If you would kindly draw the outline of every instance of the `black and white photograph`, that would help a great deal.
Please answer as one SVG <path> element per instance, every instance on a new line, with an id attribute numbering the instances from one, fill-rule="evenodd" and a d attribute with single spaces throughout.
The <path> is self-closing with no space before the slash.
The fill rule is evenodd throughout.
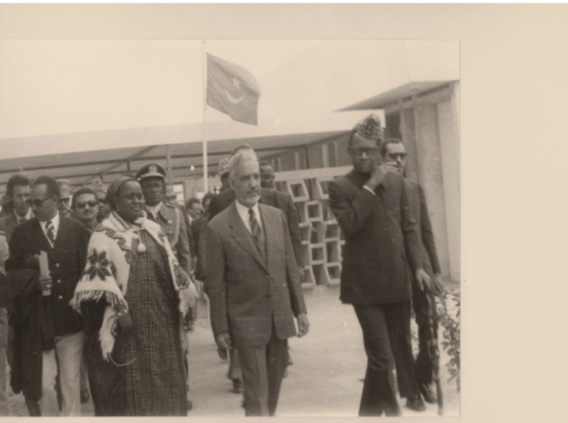
<path id="1" fill-rule="evenodd" d="M 456 5 L 252 5 L 143 4 L 1 5 L 0 59 L 0 417 L 113 417 L 140 416 L 330 418 L 385 417 L 424 418 L 462 418 L 476 395 L 495 395 L 496 385 L 467 387 L 491 359 L 461 338 L 478 335 L 481 326 L 493 323 L 470 317 L 493 297 L 477 283 L 471 297 L 463 291 L 478 273 L 464 271 L 464 234 L 476 227 L 463 224 L 484 204 L 464 202 L 464 169 L 476 168 L 494 189 L 490 163 L 502 150 L 485 150 L 489 162 L 477 163 L 469 153 L 476 142 L 465 142 L 466 94 L 473 42 L 467 33 L 468 11 L 492 10 Z M 376 25 L 399 15 L 401 26 L 442 22 L 447 11 L 449 32 L 374 29 L 370 13 L 376 13 Z M 544 126 L 532 112 L 522 124 Z M 492 137 L 492 126 L 481 121 L 479 131 Z M 505 213 L 501 201 L 491 201 L 495 214 Z M 368 29 L 357 37 L 358 22 Z M 283 31 L 283 20 L 295 25 Z M 483 179 L 468 192 L 475 194 Z M 342 37 L 340 21 L 348 26 Z M 504 341 L 494 333 L 487 339 Z"/>

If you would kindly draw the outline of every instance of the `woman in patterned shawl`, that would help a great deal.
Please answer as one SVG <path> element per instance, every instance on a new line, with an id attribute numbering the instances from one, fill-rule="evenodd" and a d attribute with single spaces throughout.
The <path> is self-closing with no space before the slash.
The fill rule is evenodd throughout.
<path id="1" fill-rule="evenodd" d="M 121 177 L 112 184 L 106 196 L 113 212 L 97 228 L 90 239 L 86 269 L 77 287 L 71 305 L 82 313 L 87 337 L 85 348 L 91 390 L 97 416 L 162 416 L 187 415 L 183 349 L 186 340 L 183 330 L 182 319 L 196 299 L 195 285 L 178 265 L 165 236 L 158 225 L 146 218 L 142 210 L 143 196 L 140 185 L 131 177 Z"/>

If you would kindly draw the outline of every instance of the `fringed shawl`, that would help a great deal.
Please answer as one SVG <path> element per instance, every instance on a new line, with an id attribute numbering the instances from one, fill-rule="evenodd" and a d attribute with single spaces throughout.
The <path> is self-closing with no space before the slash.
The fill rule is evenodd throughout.
<path id="1" fill-rule="evenodd" d="M 75 290 L 74 296 L 69 305 L 79 312 L 81 301 L 97 301 L 102 298 L 107 302 L 102 325 L 99 336 L 103 356 L 105 360 L 109 360 L 114 346 L 117 315 L 117 306 L 122 305 L 128 310 L 128 305 L 125 299 L 131 264 L 136 255 L 145 251 L 145 245 L 140 241 L 139 230 L 146 230 L 167 253 L 170 274 L 179 299 L 179 309 L 184 317 L 195 303 L 197 294 L 194 283 L 186 273 L 180 268 L 167 239 L 158 224 L 149 220 L 144 216 L 138 219 L 132 224 L 121 218 L 116 212 L 112 212 L 109 217 L 96 228 L 90 239 L 87 257 L 87 262 L 84 273 Z M 185 336 L 182 336 L 182 345 L 185 345 Z"/>

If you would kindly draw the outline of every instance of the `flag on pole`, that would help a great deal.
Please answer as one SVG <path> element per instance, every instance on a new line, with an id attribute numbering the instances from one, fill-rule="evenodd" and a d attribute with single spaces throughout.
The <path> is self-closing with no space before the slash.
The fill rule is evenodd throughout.
<path id="1" fill-rule="evenodd" d="M 213 108 L 228 115 L 234 120 L 245 123 L 257 125 L 257 118 L 258 100 L 260 95 L 260 91 L 258 83 L 252 74 L 247 70 L 239 66 L 211 55 L 207 53 L 207 96 L 206 103 Z"/>

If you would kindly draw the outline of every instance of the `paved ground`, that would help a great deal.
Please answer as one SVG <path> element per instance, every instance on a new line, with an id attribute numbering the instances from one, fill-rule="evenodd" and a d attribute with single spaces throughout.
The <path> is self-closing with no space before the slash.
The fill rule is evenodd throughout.
<path id="1" fill-rule="evenodd" d="M 351 306 L 341 305 L 338 299 L 338 287 L 320 287 L 305 292 L 311 326 L 309 334 L 304 338 L 295 338 L 290 341 L 293 365 L 288 368 L 288 377 L 284 379 L 277 412 L 278 416 L 287 417 L 310 416 L 333 416 L 356 417 L 366 365 L 366 358 L 363 348 L 361 331 Z M 199 320 L 194 331 L 189 334 L 190 348 L 190 396 L 195 406 L 188 416 L 244 417 L 244 410 L 241 406 L 242 395 L 231 393 L 232 383 L 226 378 L 227 362 L 220 360 L 207 320 Z M 447 383 L 448 375 L 444 365 L 441 371 L 445 403 L 445 416 L 459 416 L 459 398 L 454 381 Z M 418 413 L 406 408 L 402 399 L 401 408 L 404 416 L 413 417 L 437 416 L 437 405 L 427 404 L 426 411 Z M 21 395 L 10 397 L 10 415 L 27 416 Z M 93 407 L 91 403 L 83 405 L 83 416 L 93 416 Z M 442 352 L 442 363 L 447 363 L 448 357 Z"/>

